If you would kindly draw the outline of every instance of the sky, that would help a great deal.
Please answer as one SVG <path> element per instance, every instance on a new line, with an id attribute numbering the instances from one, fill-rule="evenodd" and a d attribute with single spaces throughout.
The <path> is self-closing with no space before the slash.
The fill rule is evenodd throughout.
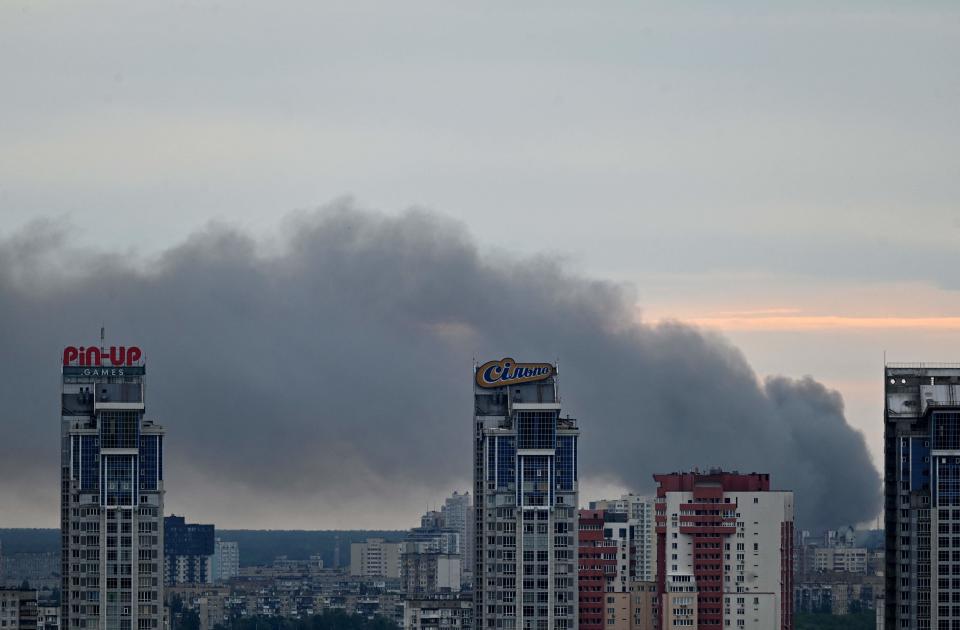
<path id="1" fill-rule="evenodd" d="M 314 225 L 320 245 L 341 214 L 373 231 L 416 226 L 460 246 L 455 257 L 466 268 L 503 272 L 496 261 L 561 269 L 557 288 L 601 282 L 613 312 L 598 328 L 624 327 L 623 303 L 640 333 L 656 337 L 659 323 L 680 321 L 704 331 L 712 351 L 739 353 L 755 374 L 760 400 L 778 401 L 764 377 L 812 378 L 842 395 L 843 421 L 862 433 L 874 464 L 881 458 L 882 361 L 956 361 L 960 310 L 955 273 L 959 193 L 960 10 L 950 3 L 810 2 L 781 7 L 757 2 L 660 4 L 504 3 L 262 3 L 133 5 L 103 2 L 94 10 L 66 4 L 10 2 L 0 6 L 0 227 L 5 292 L 8 325 L 33 326 L 30 344 L 6 330 L 10 353 L 68 344 L 107 319 L 109 329 L 167 343 L 168 339 L 124 320 L 135 306 L 81 320 L 49 318 L 44 332 L 30 308 L 69 286 L 103 290 L 103 278 L 119 278 L 136 295 L 146 285 L 172 287 L 189 248 L 227 239 L 230 264 L 270 278 L 277 261 L 300 261 L 291 231 Z M 169 493 L 169 505 L 227 525 L 329 527 L 377 519 L 377 509 L 345 518 L 320 507 L 303 508 L 306 494 L 283 501 L 275 519 L 231 512 L 229 498 L 242 492 L 203 468 L 224 501 L 219 506 Z M 584 498 L 648 485 L 650 470 L 639 461 L 620 473 L 597 457 Z M 444 490 L 416 477 L 417 489 L 388 508 L 390 525 L 414 524 L 420 511 L 442 500 Z M 580 355 L 580 346 L 537 345 L 485 330 L 470 352 L 511 352 L 510 339 L 532 353 Z M 55 510 L 19 497 L 15 514 L 4 511 L 0 525 L 56 524 Z M 361 250 L 348 257 L 353 274 L 380 268 Z M 415 241 L 394 243 L 399 252 L 437 246 Z M 596 303 L 566 305 L 602 319 Z M 500 277 L 499 289 L 512 293 L 522 285 Z M 396 339 L 378 319 L 384 347 Z M 219 283 L 219 262 L 201 258 Z M 461 320 L 443 322 L 453 337 Z"/>

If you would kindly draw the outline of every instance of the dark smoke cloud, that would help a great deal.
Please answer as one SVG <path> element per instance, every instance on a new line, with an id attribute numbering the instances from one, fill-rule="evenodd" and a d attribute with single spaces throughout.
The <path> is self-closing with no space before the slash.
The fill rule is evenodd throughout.
<path id="1" fill-rule="evenodd" d="M 624 287 L 578 276 L 552 258 L 533 255 L 482 255 L 460 225 L 421 211 L 388 218 L 339 201 L 320 211 L 287 218 L 283 238 L 269 251 L 244 232 L 215 224 L 155 259 L 72 251 L 64 225 L 38 223 L 0 243 L 0 395 L 4 438 L 0 444 L 0 481 L 6 525 L 37 517 L 55 523 L 57 494 L 57 364 L 62 346 L 94 343 L 100 324 L 106 324 L 109 343 L 141 345 L 148 361 L 148 411 L 168 428 L 168 506 L 231 526 L 309 527 L 398 525 L 426 507 L 418 501 L 468 483 L 470 475 L 471 360 L 508 356 L 530 360 L 559 359 L 565 409 L 582 422 L 581 478 L 609 478 L 642 492 L 652 488 L 651 474 L 705 465 L 772 473 L 775 487 L 795 490 L 800 524 L 812 528 L 872 519 L 879 506 L 879 481 L 862 436 L 846 423 L 841 397 L 811 379 L 772 378 L 761 383 L 739 352 L 722 339 L 677 323 L 654 326 L 638 324 L 633 293 Z"/>

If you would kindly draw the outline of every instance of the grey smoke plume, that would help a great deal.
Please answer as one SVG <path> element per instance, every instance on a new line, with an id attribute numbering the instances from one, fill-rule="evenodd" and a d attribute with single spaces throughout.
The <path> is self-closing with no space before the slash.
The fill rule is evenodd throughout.
<path id="1" fill-rule="evenodd" d="M 471 360 L 507 357 L 536 361 L 558 358 L 565 409 L 581 420 L 581 478 L 604 475 L 640 492 L 652 489 L 651 474 L 707 465 L 771 473 L 775 487 L 795 490 L 800 524 L 809 528 L 870 520 L 879 508 L 879 481 L 862 436 L 846 423 L 841 397 L 812 380 L 758 379 L 739 351 L 720 338 L 680 324 L 638 324 L 633 293 L 622 286 L 577 276 L 549 257 L 484 255 L 461 226 L 422 211 L 389 218 L 339 202 L 319 211 L 289 217 L 284 237 L 269 250 L 245 233 L 216 224 L 150 262 L 134 256 L 71 251 L 58 223 L 38 224 L 0 243 L 0 394 L 4 438 L 0 443 L 0 487 L 9 525 L 25 514 L 54 524 L 57 503 L 58 363 L 62 346 L 93 343 L 102 322 L 111 343 L 142 346 L 148 365 L 148 411 L 168 428 L 167 469 L 168 506 L 229 526 L 320 527 L 398 526 L 427 506 L 415 502 L 468 483 L 470 478 Z"/>

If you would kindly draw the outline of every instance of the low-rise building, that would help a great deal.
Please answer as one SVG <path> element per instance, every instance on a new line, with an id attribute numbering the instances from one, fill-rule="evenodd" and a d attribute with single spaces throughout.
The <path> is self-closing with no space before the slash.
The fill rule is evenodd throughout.
<path id="1" fill-rule="evenodd" d="M 42 602 L 38 604 L 37 630 L 59 630 L 60 622 L 60 607 L 50 602 Z"/>
<path id="2" fill-rule="evenodd" d="M 404 602 L 404 607 L 402 630 L 419 630 L 464 629 L 473 629 L 473 601 L 468 598 L 451 598 L 447 599 L 433 598 L 426 599 L 409 599 Z"/>
<path id="3" fill-rule="evenodd" d="M 863 574 L 867 574 L 869 555 L 868 549 L 857 547 L 826 547 L 814 549 L 814 567 L 817 572 L 830 571 Z"/>
<path id="4" fill-rule="evenodd" d="M 38 606 L 36 591 L 0 588 L 0 629 L 7 630 L 37 630 Z"/>

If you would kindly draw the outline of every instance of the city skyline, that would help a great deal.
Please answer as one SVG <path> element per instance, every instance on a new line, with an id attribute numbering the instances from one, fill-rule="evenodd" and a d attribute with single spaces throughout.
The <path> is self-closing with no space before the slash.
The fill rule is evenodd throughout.
<path id="1" fill-rule="evenodd" d="M 721 331 L 734 341 L 761 375 L 814 376 L 843 394 L 850 422 L 866 434 L 875 466 L 882 464 L 881 391 L 874 378 L 884 359 L 950 361 L 958 355 L 960 299 L 952 269 L 957 235 L 957 93 L 952 62 L 960 53 L 956 5 L 944 2 L 807 2 L 781 6 L 743 0 L 723 5 L 666 6 L 615 1 L 599 11 L 573 3 L 455 9 L 434 1 L 400 6 L 290 2 L 279 8 L 249 5 L 224 11 L 189 6 L 144 8 L 111 1 L 101 5 L 110 18 L 92 28 L 83 9 L 11 1 L 0 6 L 0 36 L 10 51 L 0 59 L 8 97 L 0 106 L 5 149 L 0 154 L 0 239 L 8 239 L 35 218 L 65 219 L 76 247 L 153 259 L 215 220 L 263 238 L 276 238 L 278 216 L 352 194 L 360 205 L 396 215 L 415 205 L 462 220 L 483 246 L 515 251 L 527 247 L 525 234 L 540 233 L 543 253 L 562 257 L 587 275 L 634 285 L 638 315 L 649 321 L 675 317 Z"/>
<path id="2" fill-rule="evenodd" d="M 953 271 L 960 263 L 960 3 L 943 0 L 656 2 L 301 0 L 224 3 L 67 3 L 7 0 L 0 11 L 0 630 L 831 630 L 960 630 L 960 284 Z"/>

